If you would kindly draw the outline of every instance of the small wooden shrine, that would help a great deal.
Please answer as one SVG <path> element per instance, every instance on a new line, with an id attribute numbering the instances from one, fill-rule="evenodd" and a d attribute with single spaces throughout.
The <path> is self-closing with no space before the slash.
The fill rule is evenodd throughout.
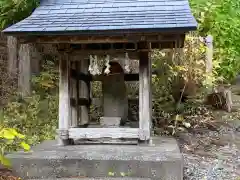
<path id="1" fill-rule="evenodd" d="M 5 34 L 18 37 L 20 43 L 51 43 L 56 45 L 61 56 L 59 60 L 59 71 L 60 75 L 59 90 L 59 123 L 58 132 L 59 144 L 64 145 L 69 144 L 71 139 L 83 142 L 119 143 L 129 143 L 141 141 L 149 141 L 151 136 L 152 101 L 151 94 L 151 60 L 149 56 L 152 49 L 175 48 L 183 48 L 185 35 L 189 31 L 196 29 L 197 24 L 192 14 L 187 0 L 157 1 L 147 0 L 143 1 L 139 0 L 113 0 L 109 1 L 101 0 L 96 1 L 92 0 L 42 0 L 40 6 L 27 18 L 9 27 L 3 31 Z M 125 81 L 139 81 L 139 128 L 125 127 L 128 106 Z M 89 115 L 89 111 L 91 103 L 91 94 L 90 81 L 102 81 L 103 91 L 103 97 L 104 117 L 100 118 L 100 123 L 101 127 L 93 128 L 88 126 L 90 121 Z M 128 63 L 133 59 L 139 59 L 139 74 L 129 74 Z M 101 60 L 105 63 L 102 69 L 96 67 L 96 62 Z M 124 59 L 124 63 L 119 63 L 118 59 Z"/>

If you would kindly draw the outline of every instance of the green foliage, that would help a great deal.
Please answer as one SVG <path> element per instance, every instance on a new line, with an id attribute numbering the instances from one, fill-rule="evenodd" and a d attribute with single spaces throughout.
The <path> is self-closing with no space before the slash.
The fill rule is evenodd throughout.
<path id="1" fill-rule="evenodd" d="M 45 98 L 41 98 L 39 94 L 33 94 L 32 96 L 24 99 L 20 99 L 9 103 L 4 109 L 3 114 L 3 124 L 9 126 L 7 127 L 12 127 L 25 134 L 27 139 L 28 143 L 33 144 L 40 142 L 46 139 L 52 139 L 54 136 L 56 127 L 57 117 L 57 110 L 58 105 L 56 96 L 51 95 L 47 95 Z"/>
<path id="2" fill-rule="evenodd" d="M 5 154 L 11 152 L 12 150 L 25 149 L 23 150 L 28 151 L 30 150 L 30 146 L 24 141 L 25 136 L 19 133 L 14 129 L 12 128 L 8 128 L 0 127 L 0 164 L 2 164 L 5 166 L 11 166 L 11 164 L 9 160 L 5 157 Z"/>
<path id="3" fill-rule="evenodd" d="M 6 28 L 5 27 L 16 23 L 30 15 L 31 12 L 38 6 L 39 2 L 39 0 L 1 0 L 0 3 L 0 29 Z"/>
<path id="4" fill-rule="evenodd" d="M 7 106 L 3 108 L 1 115 L 0 124 L 4 124 L 5 126 L 14 128 L 18 131 L 26 135 L 26 139 L 29 144 L 35 144 L 40 142 L 46 139 L 53 139 L 55 135 L 57 123 L 58 111 L 58 98 L 57 87 L 58 80 L 56 72 L 57 71 L 53 62 L 46 61 L 46 62 L 40 75 L 33 78 L 33 87 L 34 91 L 30 97 L 23 98 L 16 96 L 9 102 Z"/>
<path id="5" fill-rule="evenodd" d="M 32 78 L 33 90 L 34 91 L 42 97 L 46 96 L 50 94 L 54 95 L 58 90 L 58 79 L 59 81 L 58 72 L 58 68 L 56 67 L 54 59 L 52 60 L 48 60 L 42 61 L 42 70 L 40 75 Z"/>
<path id="6" fill-rule="evenodd" d="M 204 43 L 202 43 L 199 37 L 194 35 L 195 34 L 191 34 L 186 37 L 185 47 L 182 51 L 178 49 L 161 51 L 155 51 L 152 55 L 153 62 L 153 66 L 159 70 L 158 76 L 153 77 L 153 99 L 155 100 L 153 104 L 154 113 L 154 126 L 164 128 L 160 131 L 174 134 L 178 131 L 184 130 L 192 127 L 192 123 L 195 124 L 194 119 L 196 118 L 187 118 L 191 115 L 186 113 L 189 102 L 185 103 L 182 103 L 183 96 L 192 96 L 196 99 L 198 94 L 204 89 L 215 84 L 218 79 L 216 76 L 215 68 L 213 69 L 213 73 L 211 74 L 206 73 L 205 58 L 205 51 L 206 49 Z M 196 109 L 197 105 L 192 112 L 200 112 L 199 116 L 203 113 Z"/>
<path id="7" fill-rule="evenodd" d="M 214 39 L 214 59 L 221 62 L 219 67 L 217 70 L 219 74 L 223 76 L 227 80 L 231 80 L 239 73 L 240 69 L 240 45 L 239 47 L 240 41 L 240 0 L 214 0 L 210 1 L 206 0 L 191 0 L 191 5 L 193 12 L 199 23 L 199 30 L 200 35 L 204 36 L 209 34 L 213 35 Z"/>
<path id="8" fill-rule="evenodd" d="M 168 50 L 162 51 L 155 51 L 152 55 L 153 62 L 153 66 L 158 69 L 158 76 L 153 77 L 154 93 L 155 96 L 166 97 L 167 93 L 174 96 L 175 90 L 184 91 L 189 95 L 196 92 L 189 92 L 195 90 L 192 88 L 197 88 L 211 86 L 216 82 L 218 78 L 216 76 L 215 69 L 213 69 L 213 74 L 206 74 L 205 58 L 206 60 L 205 53 L 206 47 L 201 41 L 199 37 L 194 35 L 195 34 L 191 34 L 186 36 L 185 46 L 183 50 L 179 49 Z M 207 81 L 208 78 L 212 81 Z M 168 99 L 163 99 L 164 102 Z"/>

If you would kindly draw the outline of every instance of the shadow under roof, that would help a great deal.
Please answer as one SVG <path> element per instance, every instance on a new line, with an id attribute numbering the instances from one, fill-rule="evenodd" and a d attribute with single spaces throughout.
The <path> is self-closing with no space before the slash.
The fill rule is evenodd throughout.
<path id="1" fill-rule="evenodd" d="M 196 30 L 197 26 L 197 23 L 191 12 L 188 0 L 42 0 L 39 7 L 27 18 L 5 29 L 3 32 L 7 34 L 17 35 L 24 34 L 40 35 L 57 34 L 61 35 L 68 34 L 72 34 L 81 35 L 85 34 L 89 35 L 100 34 L 105 34 L 107 35 L 139 32 L 144 33 L 169 32 L 167 31 L 176 32 L 186 32 Z"/>

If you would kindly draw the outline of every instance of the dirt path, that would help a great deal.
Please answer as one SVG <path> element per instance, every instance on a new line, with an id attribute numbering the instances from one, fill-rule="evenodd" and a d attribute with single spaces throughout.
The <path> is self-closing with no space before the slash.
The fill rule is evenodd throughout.
<path id="1" fill-rule="evenodd" d="M 14 175 L 11 171 L 11 170 L 5 168 L 1 168 L 0 166 L 0 180 L 22 180 L 20 178 Z"/>
<path id="2" fill-rule="evenodd" d="M 193 132 L 189 133 L 183 133 L 179 134 L 178 141 L 180 145 L 182 153 L 183 153 L 185 162 L 184 179 L 187 180 L 238 180 L 240 177 L 240 97 L 239 93 L 234 92 L 232 97 L 233 101 L 234 110 L 232 113 L 228 113 L 221 111 L 215 111 L 214 115 L 216 118 L 215 126 L 216 128 L 215 130 L 203 129 L 198 129 Z"/>

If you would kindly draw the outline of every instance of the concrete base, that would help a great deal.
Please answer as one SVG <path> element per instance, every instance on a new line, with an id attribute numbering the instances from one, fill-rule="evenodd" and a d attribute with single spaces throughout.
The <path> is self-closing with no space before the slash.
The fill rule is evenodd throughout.
<path id="1" fill-rule="evenodd" d="M 46 179 L 29 179 L 32 180 L 152 180 L 149 178 L 132 178 L 128 177 L 114 178 L 115 177 L 111 178 L 107 178 L 109 177 L 103 178 L 83 178 L 79 177 L 81 178 L 60 178 L 54 179 L 56 178 Z"/>
<path id="2" fill-rule="evenodd" d="M 6 156 L 11 159 L 13 164 L 13 170 L 21 177 L 25 179 L 50 178 L 68 178 L 72 177 L 79 178 L 88 177 L 86 178 L 103 177 L 119 177 L 142 178 L 147 178 L 159 180 L 183 180 L 183 159 L 178 147 L 177 142 L 172 138 L 160 137 L 158 138 L 153 138 L 150 144 L 134 145 L 86 145 L 64 146 L 63 147 L 57 146 L 55 141 L 47 141 L 33 148 L 33 152 L 23 153 L 25 152 L 19 152 Z"/>

